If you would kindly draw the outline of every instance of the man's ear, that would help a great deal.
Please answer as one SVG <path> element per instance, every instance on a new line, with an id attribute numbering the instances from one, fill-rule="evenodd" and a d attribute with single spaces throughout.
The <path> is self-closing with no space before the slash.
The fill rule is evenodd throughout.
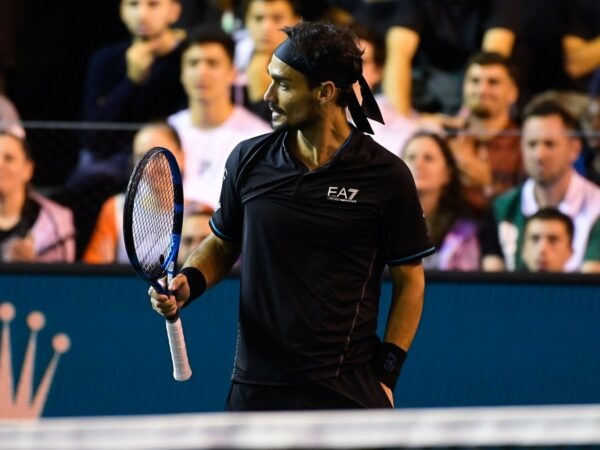
<path id="1" fill-rule="evenodd" d="M 334 83 L 330 81 L 326 81 L 321 83 L 317 88 L 317 99 L 320 103 L 324 104 L 335 100 L 336 96 L 337 96 L 338 90 Z"/>

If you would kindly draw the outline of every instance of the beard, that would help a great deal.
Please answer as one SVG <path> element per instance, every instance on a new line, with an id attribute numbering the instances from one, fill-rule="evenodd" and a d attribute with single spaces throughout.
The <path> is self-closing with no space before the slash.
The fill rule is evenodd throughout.
<path id="1" fill-rule="evenodd" d="M 492 115 L 492 111 L 488 108 L 482 105 L 478 104 L 475 105 L 470 107 L 470 111 L 473 116 L 479 119 L 488 119 L 493 116 Z"/>

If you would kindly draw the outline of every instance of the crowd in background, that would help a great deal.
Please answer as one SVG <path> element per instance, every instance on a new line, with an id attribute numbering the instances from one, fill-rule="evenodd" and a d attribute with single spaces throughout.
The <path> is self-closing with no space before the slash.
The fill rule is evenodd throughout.
<path id="1" fill-rule="evenodd" d="M 153 146 L 164 146 L 176 152 L 183 171 L 186 202 L 182 256 L 208 233 L 208 218 L 217 205 L 225 160 L 238 141 L 269 132 L 271 111 L 262 97 L 271 80 L 266 69 L 273 51 L 285 36 L 279 29 L 303 20 L 325 20 L 353 28 L 363 49 L 363 75 L 375 94 L 386 124 L 372 123 L 373 139 L 405 161 L 411 171 L 437 252 L 423 261 L 427 269 L 448 270 L 600 272 L 600 2 L 593 0 L 489 0 L 377 0 L 317 1 L 269 0 L 224 1 L 174 0 L 125 0 L 105 2 L 97 9 L 60 17 L 60 8 L 42 18 L 46 6 L 9 0 L 0 6 L 0 261 L 127 263 L 120 231 L 124 189 L 133 163 Z M 61 161 L 60 147 L 50 155 L 45 139 L 35 139 L 35 121 L 67 120 L 77 125 L 75 154 L 55 183 L 44 183 L 35 172 L 61 173 L 61 169 L 48 169 L 49 159 Z M 82 39 L 78 52 L 63 40 L 73 31 L 55 32 L 66 22 Z"/>

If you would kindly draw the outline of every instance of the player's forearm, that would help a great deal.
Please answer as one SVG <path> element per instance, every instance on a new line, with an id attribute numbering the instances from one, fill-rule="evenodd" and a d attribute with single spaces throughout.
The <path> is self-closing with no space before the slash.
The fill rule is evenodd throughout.
<path id="1" fill-rule="evenodd" d="M 240 245 L 226 242 L 211 234 L 196 248 L 192 251 L 184 263 L 183 267 L 194 267 L 200 271 L 204 277 L 208 288 L 212 287 L 222 279 L 228 275 L 240 254 Z"/>
<path id="2" fill-rule="evenodd" d="M 408 351 L 416 334 L 421 317 L 423 305 L 425 282 L 422 263 L 392 267 L 391 270 L 394 287 L 392 296 L 392 300 L 385 333 L 384 341 L 392 343 L 402 348 L 403 350 Z"/>

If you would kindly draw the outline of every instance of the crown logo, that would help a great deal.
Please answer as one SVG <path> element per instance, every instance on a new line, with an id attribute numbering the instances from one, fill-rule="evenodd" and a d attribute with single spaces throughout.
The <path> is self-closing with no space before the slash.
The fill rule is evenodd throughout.
<path id="1" fill-rule="evenodd" d="M 0 303 L 0 319 L 2 323 L 2 329 L 0 341 L 0 419 L 35 419 L 39 418 L 44 407 L 58 363 L 61 354 L 67 352 L 70 346 L 70 341 L 67 335 L 60 333 L 55 335 L 52 340 L 53 355 L 46 369 L 36 392 L 33 392 L 33 381 L 37 343 L 37 334 L 45 325 L 45 317 L 40 311 L 32 311 L 27 317 L 26 322 L 30 332 L 28 341 L 16 392 L 14 391 L 12 361 L 12 354 L 10 338 L 10 322 L 15 318 L 15 307 L 10 303 Z"/>

